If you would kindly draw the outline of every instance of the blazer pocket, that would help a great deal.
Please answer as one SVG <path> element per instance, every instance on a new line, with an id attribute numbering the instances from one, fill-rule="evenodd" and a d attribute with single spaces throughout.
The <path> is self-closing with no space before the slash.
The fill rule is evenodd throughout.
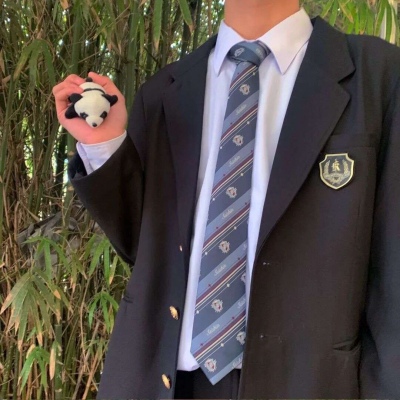
<path id="1" fill-rule="evenodd" d="M 342 355 L 353 355 L 358 353 L 361 348 L 361 342 L 359 337 L 356 337 L 356 338 L 341 342 L 333 345 L 333 351 L 335 354 Z"/>
<path id="2" fill-rule="evenodd" d="M 325 144 L 322 150 L 322 153 L 328 153 L 334 150 L 342 151 L 347 148 L 368 147 L 377 147 L 379 143 L 379 138 L 377 135 L 369 134 L 364 135 L 358 134 L 350 135 L 352 134 L 340 134 L 338 135 L 332 135 Z"/>

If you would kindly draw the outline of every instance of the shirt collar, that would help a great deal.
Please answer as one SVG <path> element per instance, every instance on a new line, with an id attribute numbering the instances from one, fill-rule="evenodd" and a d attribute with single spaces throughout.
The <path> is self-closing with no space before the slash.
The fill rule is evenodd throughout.
<path id="1" fill-rule="evenodd" d="M 300 8 L 300 10 L 285 19 L 268 31 L 258 39 L 268 46 L 274 56 L 280 70 L 281 74 L 285 74 L 290 65 L 299 51 L 309 39 L 313 30 L 313 26 L 307 13 L 304 8 Z M 235 30 L 227 25 L 223 20 L 220 25 L 217 38 L 214 55 L 214 69 L 217 76 L 221 71 L 222 65 L 231 47 L 244 40 Z"/>

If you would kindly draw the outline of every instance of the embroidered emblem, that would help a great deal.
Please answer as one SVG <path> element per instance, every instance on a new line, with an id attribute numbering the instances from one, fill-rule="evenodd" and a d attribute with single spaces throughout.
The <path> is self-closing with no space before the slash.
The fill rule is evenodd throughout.
<path id="1" fill-rule="evenodd" d="M 217 368 L 217 361 L 214 359 L 210 358 L 205 361 L 204 365 L 210 373 L 211 372 L 215 372 Z"/>
<path id="2" fill-rule="evenodd" d="M 242 331 L 238 333 L 236 337 L 236 341 L 237 339 L 238 341 L 241 345 L 244 345 L 246 336 L 246 333 L 243 331 Z"/>
<path id="3" fill-rule="evenodd" d="M 245 50 L 245 49 L 241 47 L 242 48 L 237 49 L 234 53 L 235 57 L 239 57 Z"/>
<path id="4" fill-rule="evenodd" d="M 241 281 L 244 283 L 246 283 L 246 272 L 244 272 L 241 276 Z"/>
<path id="5" fill-rule="evenodd" d="M 223 301 L 218 299 L 214 299 L 211 305 L 211 306 L 215 311 L 216 312 L 221 312 L 223 308 Z"/>
<path id="6" fill-rule="evenodd" d="M 240 89 L 240 92 L 244 95 L 248 95 L 250 92 L 250 86 L 247 84 L 243 84 L 242 86 L 241 84 L 239 91 Z"/>
<path id="7" fill-rule="evenodd" d="M 352 180 L 354 173 L 354 161 L 349 157 L 347 153 L 342 153 L 338 154 L 326 154 L 325 159 L 319 164 L 320 168 L 320 177 L 323 182 L 329 187 L 336 190 L 341 188 L 345 186 Z"/>
<path id="8" fill-rule="evenodd" d="M 244 142 L 243 137 L 242 135 L 237 135 L 233 138 L 233 142 L 237 145 L 235 146 L 242 146 Z"/>
<path id="9" fill-rule="evenodd" d="M 224 253 L 228 253 L 230 249 L 230 243 L 227 241 L 222 241 L 219 245 L 219 249 Z"/>
<path id="10" fill-rule="evenodd" d="M 233 187 L 229 187 L 226 191 L 226 193 L 229 197 L 233 199 L 234 198 L 237 196 L 237 188 Z"/>

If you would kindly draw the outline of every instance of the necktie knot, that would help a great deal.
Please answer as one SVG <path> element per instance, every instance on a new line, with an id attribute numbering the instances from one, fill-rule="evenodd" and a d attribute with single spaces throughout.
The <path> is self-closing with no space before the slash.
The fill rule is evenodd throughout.
<path id="1" fill-rule="evenodd" d="M 270 49 L 260 41 L 256 41 L 252 42 L 242 41 L 231 48 L 228 54 L 228 58 L 237 64 L 244 62 L 248 62 L 253 64 L 259 67 L 262 62 L 270 53 Z"/>

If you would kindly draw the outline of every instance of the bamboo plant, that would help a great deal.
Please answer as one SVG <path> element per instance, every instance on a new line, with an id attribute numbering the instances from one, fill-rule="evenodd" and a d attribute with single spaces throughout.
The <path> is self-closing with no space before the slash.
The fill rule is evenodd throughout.
<path id="1" fill-rule="evenodd" d="M 223 16 L 223 2 L 218 0 L 20 0 L 0 0 L 0 210 L 0 399 L 90 399 L 96 396 L 105 353 L 120 299 L 133 268 L 117 256 L 109 242 L 80 204 L 67 180 L 66 167 L 68 160 L 75 152 L 75 141 L 58 124 L 51 91 L 54 84 L 73 72 L 83 77 L 91 70 L 110 76 L 125 95 L 129 109 L 139 85 L 163 66 L 184 56 L 216 33 Z M 311 17 L 318 14 L 344 32 L 379 36 L 399 44 L 398 18 L 395 11 L 398 2 L 391 0 L 309 0 L 302 3 Z"/>

